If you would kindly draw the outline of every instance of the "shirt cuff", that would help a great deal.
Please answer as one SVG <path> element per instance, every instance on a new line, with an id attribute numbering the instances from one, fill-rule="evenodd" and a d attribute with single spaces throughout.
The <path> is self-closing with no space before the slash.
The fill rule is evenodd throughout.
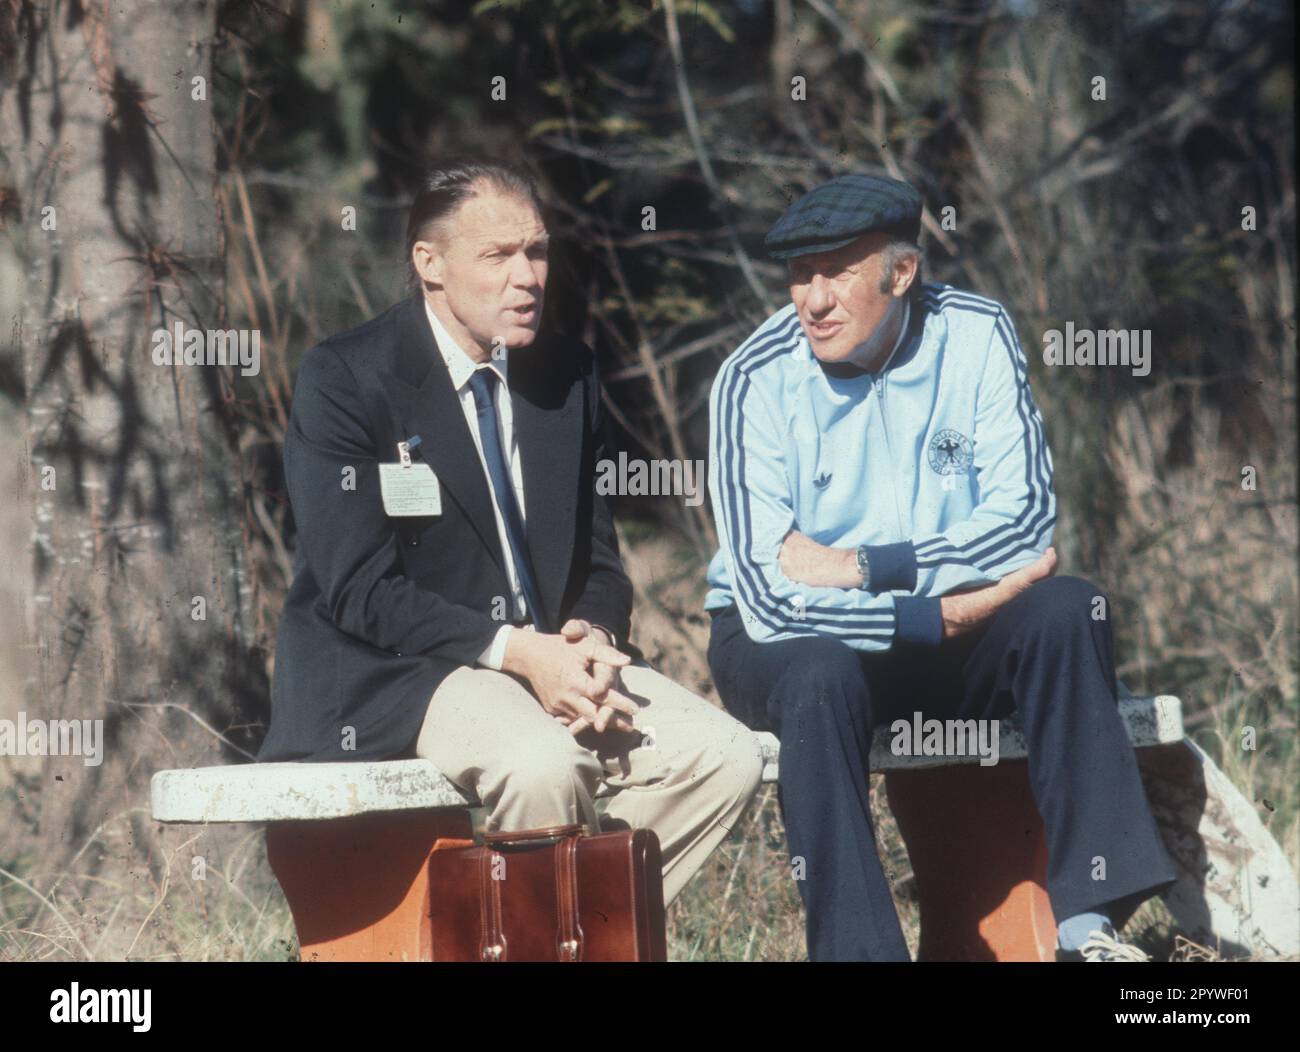
<path id="1" fill-rule="evenodd" d="M 909 592 L 915 590 L 917 578 L 917 560 L 913 543 L 909 540 L 897 543 L 865 546 L 870 569 L 870 579 L 867 584 L 867 591 L 877 593 L 899 589 Z"/>
<path id="2" fill-rule="evenodd" d="M 943 623 L 939 597 L 898 596 L 895 601 L 896 619 L 896 641 L 935 645 L 943 640 Z"/>
<path id="3" fill-rule="evenodd" d="M 501 670 L 503 664 L 508 638 L 513 626 L 505 623 L 498 630 L 492 641 L 477 659 L 478 664 L 493 670 Z"/>

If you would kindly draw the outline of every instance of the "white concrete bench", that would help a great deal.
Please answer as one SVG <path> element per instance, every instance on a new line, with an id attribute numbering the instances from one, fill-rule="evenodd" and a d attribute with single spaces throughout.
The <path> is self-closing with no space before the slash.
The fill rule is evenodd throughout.
<path id="1" fill-rule="evenodd" d="M 152 814 L 157 821 L 193 823 L 317 820 L 399 810 L 479 806 L 479 801 L 446 778 L 429 760 L 411 759 L 380 762 L 272 763 L 160 771 L 151 780 Z M 1178 698 L 1166 695 L 1150 698 L 1129 697 L 1120 702 L 1120 712 L 1135 748 L 1182 740 L 1181 705 Z M 882 772 L 978 763 L 978 757 L 896 756 L 890 751 L 891 732 L 882 726 L 874 736 L 870 759 L 871 771 Z M 999 761 L 1016 760 L 1026 757 L 1026 744 L 1020 728 L 1012 721 L 1001 721 Z M 777 781 L 780 744 L 772 733 L 760 733 L 765 763 L 763 782 Z M 606 787 L 597 795 L 608 796 L 614 792 Z"/>
<path id="2" fill-rule="evenodd" d="M 440 843 L 463 843 L 473 834 L 468 811 L 479 802 L 446 779 L 429 760 L 412 759 L 382 762 L 252 764 L 157 772 L 151 781 L 152 813 L 158 821 L 186 823 L 266 822 L 269 858 L 293 910 L 305 959 L 425 959 L 420 923 L 429 891 L 423 872 L 428 853 Z M 1028 790 L 1025 740 L 1014 720 L 1003 720 L 997 766 L 981 768 L 978 756 L 895 756 L 888 726 L 877 729 L 871 753 L 871 770 L 885 773 L 888 798 L 911 856 L 920 903 L 923 959 L 1049 959 L 1055 928 L 1045 891 L 1046 851 L 1040 821 Z M 1139 758 L 1149 799 L 1183 879 L 1164 899 L 1188 935 L 1239 951 L 1295 953 L 1296 884 L 1285 858 L 1252 809 L 1198 748 L 1183 738 L 1181 703 L 1174 696 L 1134 697 L 1121 687 L 1120 713 Z M 762 734 L 765 782 L 777 781 L 780 745 L 772 734 Z M 1232 863 L 1211 863 L 1226 843 L 1237 849 Z"/>

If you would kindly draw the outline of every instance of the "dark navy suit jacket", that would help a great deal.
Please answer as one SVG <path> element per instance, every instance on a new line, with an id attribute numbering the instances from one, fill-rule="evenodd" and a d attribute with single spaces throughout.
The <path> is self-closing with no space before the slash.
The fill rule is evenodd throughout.
<path id="1" fill-rule="evenodd" d="M 257 760 L 381 760 L 411 753 L 430 698 L 440 681 L 458 667 L 473 666 L 502 624 L 492 613 L 512 609 L 511 594 L 486 477 L 419 293 L 357 328 L 335 336 L 308 351 L 298 373 L 284 451 L 287 486 L 297 530 L 295 572 L 278 628 L 270 728 Z M 582 342 L 543 330 L 528 348 L 510 351 L 508 374 L 515 430 L 522 460 L 528 545 L 543 604 L 554 627 L 575 616 L 608 627 L 628 652 L 632 589 L 621 563 L 610 506 L 595 489 L 595 465 L 608 455 L 594 355 Z M 422 440 L 411 456 L 429 463 L 441 486 L 441 516 L 390 519 L 382 506 L 378 464 L 398 461 L 397 443 L 416 435 Z M 355 489 L 345 488 L 348 467 L 355 469 Z M 350 727 L 355 749 L 344 749 Z"/>

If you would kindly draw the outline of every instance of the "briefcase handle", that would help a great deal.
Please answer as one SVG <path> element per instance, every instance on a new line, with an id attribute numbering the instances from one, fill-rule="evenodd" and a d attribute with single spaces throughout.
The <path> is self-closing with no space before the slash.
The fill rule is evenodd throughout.
<path id="1" fill-rule="evenodd" d="M 497 845 L 545 840 L 561 840 L 566 838 L 587 835 L 589 831 L 585 823 L 560 825 L 529 830 L 492 833 L 483 835 L 484 843 L 488 845 Z"/>

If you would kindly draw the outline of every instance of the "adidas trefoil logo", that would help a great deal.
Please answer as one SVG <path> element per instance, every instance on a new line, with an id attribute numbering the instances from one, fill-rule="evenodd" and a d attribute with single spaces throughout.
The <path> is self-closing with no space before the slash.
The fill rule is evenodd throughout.
<path id="1" fill-rule="evenodd" d="M 829 484 L 832 477 L 831 473 L 824 472 L 813 478 L 814 485 L 819 489 L 825 489 Z"/>

